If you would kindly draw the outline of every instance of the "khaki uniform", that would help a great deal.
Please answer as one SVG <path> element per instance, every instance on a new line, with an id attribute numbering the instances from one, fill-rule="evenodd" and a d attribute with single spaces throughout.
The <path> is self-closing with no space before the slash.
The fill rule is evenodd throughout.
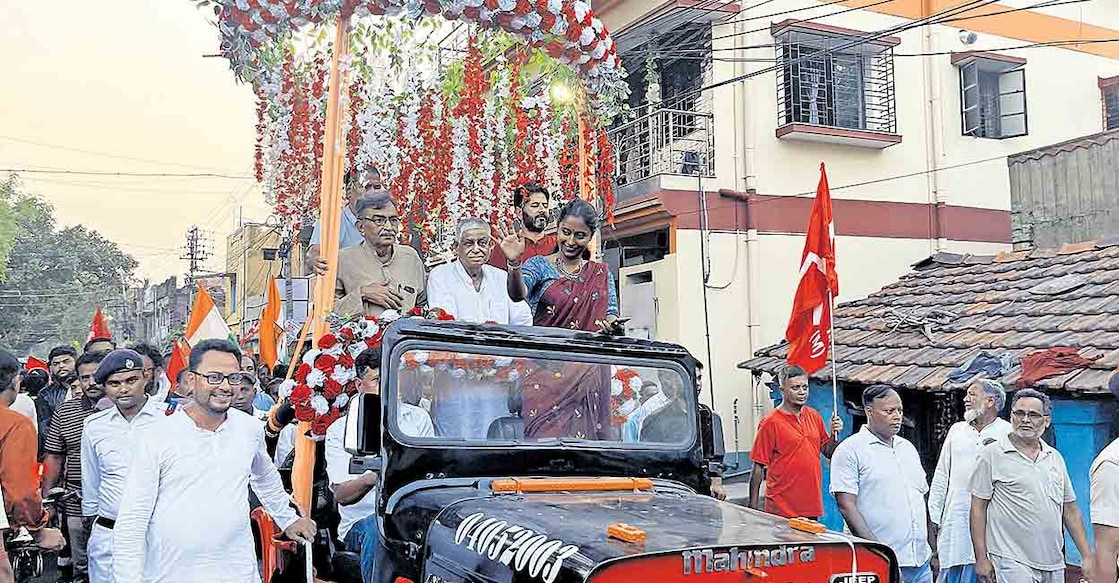
<path id="1" fill-rule="evenodd" d="M 418 253 L 410 246 L 395 244 L 392 256 L 388 262 L 383 262 L 367 242 L 362 242 L 359 246 L 342 249 L 339 253 L 338 270 L 335 291 L 336 301 L 334 310 L 339 316 L 350 317 L 360 314 L 378 316 L 385 311 L 384 307 L 364 301 L 361 296 L 361 287 L 376 284 L 382 284 L 396 290 L 404 300 L 400 311 L 403 313 L 426 303 L 426 272 Z"/>

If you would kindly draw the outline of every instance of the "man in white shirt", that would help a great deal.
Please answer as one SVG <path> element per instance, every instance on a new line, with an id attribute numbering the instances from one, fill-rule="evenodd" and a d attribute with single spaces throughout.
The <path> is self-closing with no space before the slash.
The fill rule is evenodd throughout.
<path id="1" fill-rule="evenodd" d="M 1107 446 L 1095 459 L 1090 469 L 1090 515 L 1094 533 L 1095 544 L 1094 563 L 1097 580 L 1103 582 L 1113 582 L 1117 580 L 1117 561 L 1119 561 L 1119 438 Z M 1108 383 L 1113 395 L 1119 398 L 1119 371 L 1115 372 Z"/>
<path id="2" fill-rule="evenodd" d="M 376 570 L 375 563 L 380 536 L 376 506 L 376 490 L 378 475 L 370 471 L 358 476 L 351 475 L 349 468 L 352 457 L 344 448 L 346 417 L 344 416 L 329 426 L 326 437 L 325 454 L 329 481 L 337 503 L 340 517 L 337 535 L 349 552 L 359 553 L 363 581 L 371 581 Z M 398 424 L 402 432 L 409 436 L 422 437 L 434 437 L 434 429 L 430 416 L 420 407 L 400 402 L 398 406 Z M 381 353 L 379 349 L 366 349 L 355 360 L 355 368 L 361 382 L 361 393 L 380 394 L 380 377 Z"/>
<path id="3" fill-rule="evenodd" d="M 972 583 L 975 578 L 974 571 L 975 561 L 969 529 L 969 517 L 971 501 L 970 481 L 981 446 L 1008 435 L 1012 429 L 1010 423 L 998 416 L 1006 401 L 1005 388 L 999 383 L 985 378 L 971 384 L 966 393 L 964 419 L 951 427 L 945 439 L 932 482 L 928 503 L 930 518 L 935 526 L 940 571 L 937 583 Z"/>
<path id="4" fill-rule="evenodd" d="M 114 571 L 116 582 L 181 583 L 204 581 L 256 583 L 260 580 L 250 527 L 246 488 L 251 485 L 263 505 L 288 537 L 301 542 L 311 542 L 317 530 L 313 520 L 297 517 L 289 502 L 278 473 L 265 451 L 263 428 L 258 420 L 231 408 L 234 385 L 243 382 L 238 348 L 226 340 L 206 340 L 193 347 L 188 367 L 190 373 L 183 376 L 194 398 L 143 432 L 133 456 L 114 530 Z"/>
<path id="5" fill-rule="evenodd" d="M 532 326 L 532 314 L 527 302 L 514 302 L 509 299 L 506 289 L 507 275 L 505 271 L 487 264 L 493 247 L 493 238 L 490 223 L 477 218 L 462 219 L 457 228 L 456 239 L 457 260 L 433 269 L 428 278 L 428 302 L 430 308 L 441 308 L 459 321 L 479 323 L 492 322 L 505 325 Z"/>
<path id="6" fill-rule="evenodd" d="M 851 532 L 859 537 L 884 543 L 894 550 L 901 567 L 903 583 L 932 583 L 931 558 L 928 531 L 929 526 L 924 497 L 929 488 L 917 451 L 911 442 L 899 436 L 903 418 L 903 406 L 899 394 L 888 385 L 872 385 L 863 391 L 862 402 L 868 421 L 860 431 L 840 443 L 833 453 L 830 489 Z"/>
<path id="7" fill-rule="evenodd" d="M 105 388 L 106 396 L 114 406 L 86 418 L 81 440 L 82 494 L 82 513 L 85 520 L 93 522 L 88 543 L 88 568 L 91 583 L 113 583 L 113 532 L 132 455 L 138 444 L 140 431 L 164 418 L 167 404 L 145 393 L 149 383 L 143 356 L 133 350 L 121 349 L 108 354 L 94 374 L 94 381 Z"/>
<path id="8" fill-rule="evenodd" d="M 1050 423 L 1051 403 L 1047 395 L 1031 389 L 1017 391 L 1011 402 L 1012 432 L 981 449 L 970 484 L 972 499 L 970 514 L 971 533 L 976 560 L 975 572 L 978 583 L 1061 583 L 1065 582 L 1064 532 L 1066 528 L 1083 557 L 1092 557 L 1085 528 L 1063 457 L 1040 438 Z M 1093 562 L 1087 559 L 1083 564 L 1083 577 L 1092 582 Z"/>

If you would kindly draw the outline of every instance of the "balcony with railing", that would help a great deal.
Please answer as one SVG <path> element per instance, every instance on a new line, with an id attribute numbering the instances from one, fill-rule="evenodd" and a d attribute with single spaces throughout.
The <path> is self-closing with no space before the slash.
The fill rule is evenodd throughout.
<path id="1" fill-rule="evenodd" d="M 615 150 L 616 183 L 622 190 L 652 178 L 666 175 L 708 177 L 714 177 L 714 148 L 713 115 L 710 111 L 710 102 L 694 98 L 688 100 L 676 100 L 642 108 L 643 115 L 608 131 Z"/>
<path id="2" fill-rule="evenodd" d="M 778 138 L 826 142 L 874 148 L 885 148 L 900 142 L 902 137 L 897 134 L 893 48 L 900 40 L 895 37 L 870 38 L 862 32 L 812 22 L 786 21 L 772 26 L 776 47 Z"/>

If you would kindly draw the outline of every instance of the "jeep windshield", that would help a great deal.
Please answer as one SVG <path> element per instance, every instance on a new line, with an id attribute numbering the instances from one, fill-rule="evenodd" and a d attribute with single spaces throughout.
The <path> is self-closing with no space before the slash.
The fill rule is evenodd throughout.
<path id="1" fill-rule="evenodd" d="M 696 419 L 694 389 L 684 370 L 665 363 L 645 361 L 596 361 L 593 355 L 507 351 L 486 353 L 474 348 L 468 351 L 425 349 L 406 349 L 395 359 L 395 382 L 389 398 L 391 432 L 402 442 L 429 445 L 476 444 L 497 445 L 521 444 L 539 446 L 576 444 L 642 448 L 649 447 L 678 449 L 694 442 Z"/>

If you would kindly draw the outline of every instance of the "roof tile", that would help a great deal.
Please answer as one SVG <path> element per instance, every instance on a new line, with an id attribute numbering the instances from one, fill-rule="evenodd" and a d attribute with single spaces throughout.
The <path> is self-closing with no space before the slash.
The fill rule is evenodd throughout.
<path id="1" fill-rule="evenodd" d="M 837 376 L 848 381 L 866 384 L 881 382 L 904 388 L 939 390 L 949 387 L 947 376 L 981 349 L 1003 351 L 1018 358 L 1033 351 L 1069 345 L 1096 359 L 1090 368 L 1040 382 L 1041 388 L 1082 393 L 1106 393 L 1107 375 L 1119 365 L 1119 244 L 1090 242 L 1053 249 L 1001 254 L 995 257 L 941 255 L 921 263 L 921 267 L 865 298 L 841 304 L 836 310 Z M 757 351 L 760 357 L 743 364 L 749 367 L 778 367 L 788 348 L 777 346 Z M 902 314 L 918 323 L 895 327 L 891 313 Z M 1007 384 L 1021 376 L 1018 366 L 998 380 Z M 931 338 L 925 335 L 922 324 L 929 324 Z M 941 313 L 950 314 L 945 321 L 937 321 Z"/>

